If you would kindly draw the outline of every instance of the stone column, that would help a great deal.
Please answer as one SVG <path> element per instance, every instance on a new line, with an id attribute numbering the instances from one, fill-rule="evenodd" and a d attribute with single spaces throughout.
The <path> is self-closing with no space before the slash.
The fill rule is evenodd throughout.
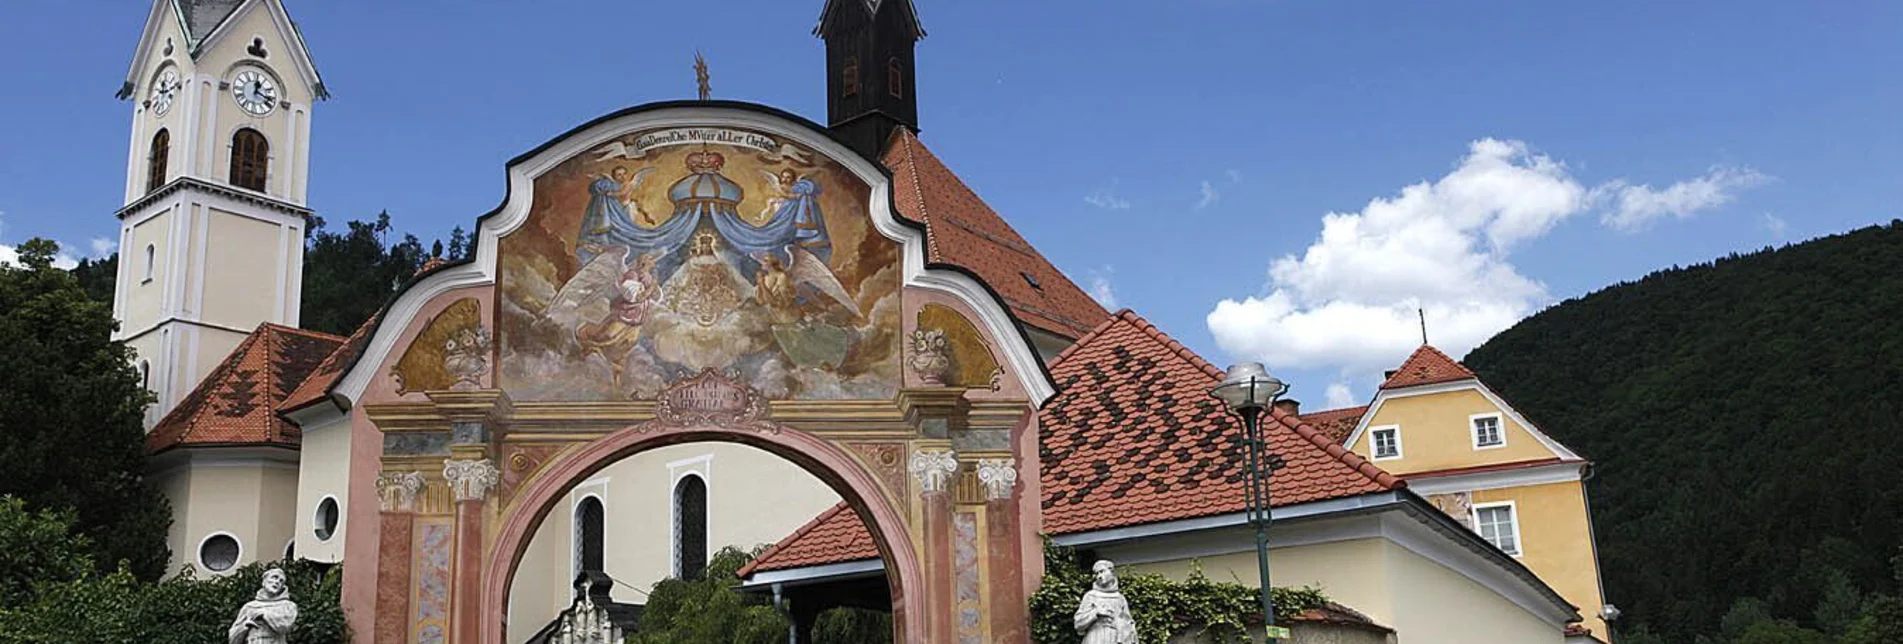
<path id="1" fill-rule="evenodd" d="M 455 506 L 454 542 L 452 570 L 450 642 L 474 642 L 479 638 L 484 614 L 480 605 L 482 560 L 484 532 L 483 525 L 486 498 L 500 481 L 500 471 L 489 459 L 459 460 L 451 458 L 445 461 L 444 475 L 452 493 Z"/>
<path id="2" fill-rule="evenodd" d="M 988 610 L 993 641 L 1012 644 L 1029 643 L 1028 608 L 1020 580 L 1022 576 L 1021 546 L 1018 526 L 1019 496 L 1016 492 L 1019 475 L 1015 458 L 988 458 L 977 461 L 977 474 L 985 493 L 987 525 L 985 544 L 990 579 L 986 585 L 989 590 Z"/>
<path id="3" fill-rule="evenodd" d="M 955 600 L 953 581 L 953 557 L 951 541 L 952 484 L 959 466 L 956 455 L 949 447 L 924 447 L 914 452 L 908 465 L 920 492 L 924 564 L 928 615 L 913 617 L 925 619 L 933 642 L 953 642 L 953 607 Z"/>
<path id="4" fill-rule="evenodd" d="M 411 608 L 410 603 L 413 536 L 413 519 L 417 496 L 424 489 L 425 481 L 422 473 L 413 472 L 386 472 L 379 475 L 377 485 L 380 506 L 379 559 L 376 587 L 373 644 L 406 644 L 409 635 Z"/>

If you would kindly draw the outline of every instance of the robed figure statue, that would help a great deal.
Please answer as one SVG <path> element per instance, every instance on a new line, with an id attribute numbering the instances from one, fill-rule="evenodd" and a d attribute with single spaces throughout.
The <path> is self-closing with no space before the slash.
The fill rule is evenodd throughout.
<path id="1" fill-rule="evenodd" d="M 243 605 L 228 632 L 228 644 L 286 644 L 297 617 L 297 606 L 289 598 L 286 576 L 281 569 L 273 568 L 265 571 L 260 589 L 253 600 Z"/>
<path id="2" fill-rule="evenodd" d="M 1074 626 L 1083 637 L 1082 644 L 1138 644 L 1136 626 L 1126 600 L 1119 590 L 1113 562 L 1101 559 L 1093 565 L 1094 580 L 1092 589 L 1085 593 L 1074 616 Z"/>

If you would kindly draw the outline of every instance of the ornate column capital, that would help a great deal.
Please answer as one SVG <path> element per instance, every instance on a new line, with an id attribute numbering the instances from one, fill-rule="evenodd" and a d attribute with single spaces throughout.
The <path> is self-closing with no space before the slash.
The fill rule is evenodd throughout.
<path id="1" fill-rule="evenodd" d="M 444 475 L 450 486 L 456 501 L 479 501 L 485 498 L 490 490 L 500 482 L 500 470 L 488 459 L 461 460 L 449 459 L 445 461 Z"/>
<path id="2" fill-rule="evenodd" d="M 977 475 L 986 491 L 987 499 L 992 501 L 1010 499 L 1019 477 L 1015 460 L 1011 458 L 987 458 L 977 461 Z"/>
<path id="3" fill-rule="evenodd" d="M 381 472 L 376 481 L 381 511 L 386 512 L 415 512 L 415 500 L 426 484 L 424 476 L 419 472 Z"/>
<path id="4" fill-rule="evenodd" d="M 957 456 L 953 450 L 940 448 L 924 448 L 914 452 L 909 463 L 909 470 L 917 481 L 922 493 L 943 493 L 947 491 L 949 484 L 958 468 Z"/>

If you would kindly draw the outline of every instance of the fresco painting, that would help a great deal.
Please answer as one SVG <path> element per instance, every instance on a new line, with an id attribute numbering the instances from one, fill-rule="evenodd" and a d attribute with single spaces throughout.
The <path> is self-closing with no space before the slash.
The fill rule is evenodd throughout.
<path id="1" fill-rule="evenodd" d="M 500 386 L 516 400 L 648 400 L 672 382 L 712 369 L 730 375 L 774 399 L 867 399 L 892 397 L 899 383 L 900 246 L 874 230 L 867 212 L 870 188 L 837 162 L 771 134 L 729 128 L 694 127 L 632 132 L 577 155 L 536 178 L 530 216 L 525 224 L 500 240 L 500 295 L 497 316 Z"/>

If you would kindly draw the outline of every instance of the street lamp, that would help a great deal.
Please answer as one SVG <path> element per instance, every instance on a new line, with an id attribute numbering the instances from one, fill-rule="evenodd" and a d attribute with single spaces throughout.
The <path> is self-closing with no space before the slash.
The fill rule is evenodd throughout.
<path id="1" fill-rule="evenodd" d="M 1260 581 L 1260 599 L 1265 625 L 1265 639 L 1269 641 L 1287 637 L 1286 632 L 1276 627 L 1270 592 L 1270 572 L 1268 556 L 1268 529 L 1270 521 L 1270 502 L 1267 475 L 1262 468 L 1262 462 L 1268 455 L 1268 446 L 1261 430 L 1261 418 L 1277 398 L 1288 390 L 1288 385 L 1270 375 L 1260 363 L 1246 362 L 1230 366 L 1223 381 L 1209 393 L 1220 400 L 1243 421 L 1246 434 L 1245 442 L 1249 456 L 1248 475 L 1247 516 L 1255 528 Z"/>

